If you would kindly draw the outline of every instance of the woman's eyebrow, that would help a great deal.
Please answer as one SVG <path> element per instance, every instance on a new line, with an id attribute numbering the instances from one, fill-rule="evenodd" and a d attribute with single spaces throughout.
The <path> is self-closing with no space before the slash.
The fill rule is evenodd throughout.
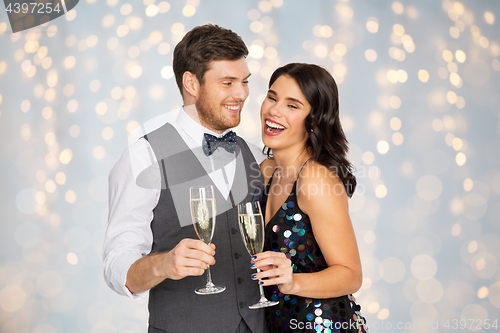
<path id="1" fill-rule="evenodd" d="M 295 98 L 291 97 L 284 98 L 287 100 L 293 101 L 298 103 L 302 105 L 304 105 L 301 101 Z M 277 95 L 278 94 L 274 91 L 270 89 L 269 88 L 268 93 L 275 95 L 276 97 Z"/>

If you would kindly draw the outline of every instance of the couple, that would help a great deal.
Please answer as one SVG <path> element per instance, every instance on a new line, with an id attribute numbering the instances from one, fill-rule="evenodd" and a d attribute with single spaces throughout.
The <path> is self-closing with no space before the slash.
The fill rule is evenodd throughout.
<path id="1" fill-rule="evenodd" d="M 144 299 L 149 291 L 149 332 L 296 332 L 300 331 L 345 332 L 366 332 L 358 306 L 351 295 L 361 286 L 361 266 L 355 238 L 348 212 L 348 200 L 357 185 L 346 156 L 347 144 L 339 119 L 337 87 L 331 75 L 321 67 L 305 64 L 289 64 L 276 70 L 270 80 L 268 93 L 261 107 L 262 134 L 268 158 L 248 145 L 230 129 L 238 125 L 243 104 L 249 94 L 248 81 L 250 75 L 245 58 L 249 52 L 239 36 L 230 30 L 213 25 L 203 25 L 188 32 L 175 48 L 173 64 L 176 80 L 185 104 L 174 122 L 165 124 L 142 138 L 122 154 L 109 176 L 109 218 L 103 250 L 105 280 L 114 291 L 134 299 Z M 207 245 L 198 239 L 191 223 L 189 207 L 189 186 L 213 184 L 216 189 L 217 221 L 212 245 Z M 238 230 L 237 203 L 261 200 L 266 226 L 265 250 L 249 260 Z M 215 265 L 212 270 L 213 282 L 226 286 L 225 292 L 207 296 L 196 295 L 193 290 L 204 285 L 206 265 Z M 277 306 L 256 310 L 247 308 L 258 300 L 258 284 L 265 286 L 267 297 L 280 302 Z"/>

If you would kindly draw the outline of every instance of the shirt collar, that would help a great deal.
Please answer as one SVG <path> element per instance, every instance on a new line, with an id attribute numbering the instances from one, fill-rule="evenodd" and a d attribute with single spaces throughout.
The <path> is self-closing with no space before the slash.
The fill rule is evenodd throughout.
<path id="1" fill-rule="evenodd" d="M 176 120 L 177 125 L 195 142 L 199 145 L 201 145 L 204 139 L 204 134 L 207 133 L 215 136 L 219 138 L 223 136 L 232 129 L 226 129 L 223 133 L 219 134 L 212 131 L 206 128 L 197 122 L 193 119 L 185 112 L 182 107 Z"/>

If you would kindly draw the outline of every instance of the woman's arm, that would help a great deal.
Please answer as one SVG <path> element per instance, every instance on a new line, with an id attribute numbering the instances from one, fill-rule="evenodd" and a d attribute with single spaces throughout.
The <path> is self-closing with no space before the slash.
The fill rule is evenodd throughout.
<path id="1" fill-rule="evenodd" d="M 303 169 L 297 185 L 297 192 L 298 203 L 301 210 L 309 216 L 315 238 L 329 267 L 321 272 L 311 273 L 292 273 L 290 260 L 282 253 L 269 251 L 259 254 L 254 261 L 256 268 L 274 265 L 274 269 L 269 269 L 256 275 L 256 279 L 270 276 L 269 280 L 261 280 L 265 286 L 277 284 L 282 293 L 314 298 L 326 298 L 342 296 L 356 292 L 361 287 L 362 277 L 360 259 L 354 232 L 348 212 L 347 196 L 341 180 L 327 168 L 315 162 L 311 162 Z"/>

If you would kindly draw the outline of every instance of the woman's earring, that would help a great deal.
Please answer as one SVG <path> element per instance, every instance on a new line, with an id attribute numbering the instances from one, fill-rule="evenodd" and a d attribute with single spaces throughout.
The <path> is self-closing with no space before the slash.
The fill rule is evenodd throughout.
<path id="1" fill-rule="evenodd" d="M 314 132 L 312 128 L 311 127 L 310 132 Z"/>

